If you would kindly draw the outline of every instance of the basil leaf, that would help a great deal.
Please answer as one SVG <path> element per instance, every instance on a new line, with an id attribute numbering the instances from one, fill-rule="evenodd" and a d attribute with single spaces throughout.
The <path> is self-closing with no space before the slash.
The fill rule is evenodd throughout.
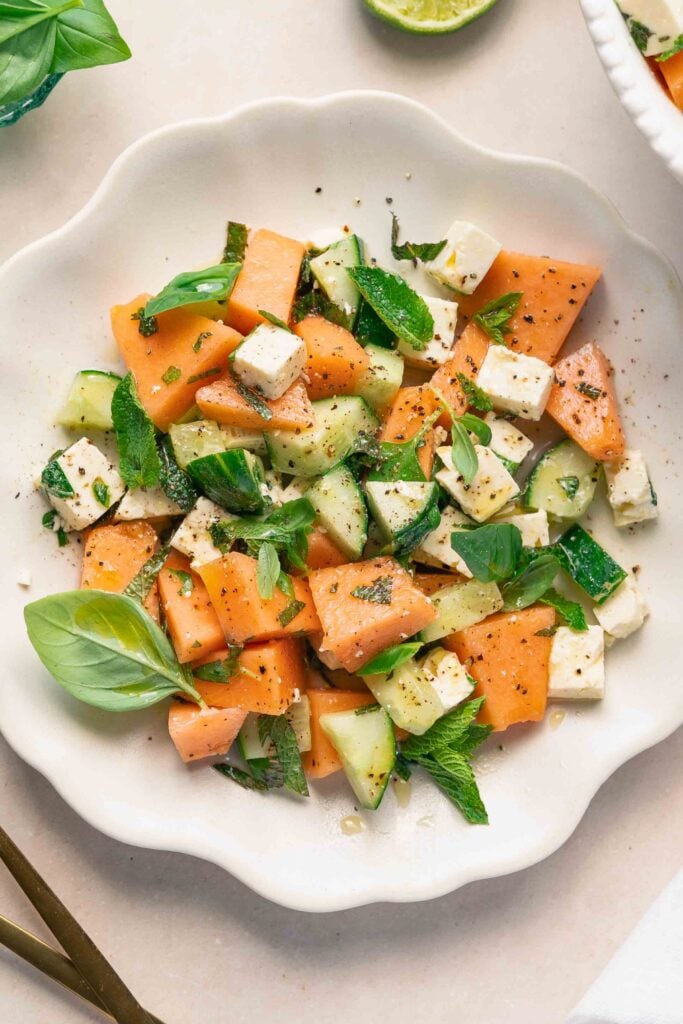
<path id="1" fill-rule="evenodd" d="M 25 30 L 8 38 L 0 47 L 0 105 L 6 105 L 20 100 L 34 91 L 49 73 L 53 55 L 56 35 L 56 25 L 54 17 L 49 20 L 42 21 Z"/>
<path id="2" fill-rule="evenodd" d="M 162 547 L 147 560 L 123 591 L 124 595 L 131 598 L 142 605 L 147 598 L 165 562 L 169 552 L 169 544 Z"/>
<path id="3" fill-rule="evenodd" d="M 562 622 L 571 629 L 581 632 L 587 630 L 588 626 L 584 610 L 579 603 L 569 600 L 553 588 L 549 588 L 539 599 L 540 603 L 554 608 Z"/>
<path id="4" fill-rule="evenodd" d="M 489 524 L 472 529 L 455 531 L 451 536 L 451 547 L 465 562 L 468 568 L 479 582 L 498 582 L 509 578 L 515 572 L 523 549 L 521 531 L 512 524 Z"/>
<path id="5" fill-rule="evenodd" d="M 52 73 L 60 73 L 120 62 L 131 58 L 131 51 L 120 35 L 114 21 L 102 0 L 84 0 L 77 8 L 64 11 L 57 20 L 54 54 L 51 69 Z"/>
<path id="6" fill-rule="evenodd" d="M 462 477 L 465 484 L 469 486 L 472 482 L 478 470 L 478 456 L 464 424 L 456 418 L 452 420 L 452 441 L 451 460 L 455 469 Z"/>
<path id="7" fill-rule="evenodd" d="M 423 646 L 422 642 L 412 642 L 393 646 L 382 652 L 368 662 L 361 668 L 355 671 L 357 675 L 364 676 L 379 674 L 388 674 L 410 659 L 414 658 Z"/>
<path id="8" fill-rule="evenodd" d="M 410 243 L 398 244 L 399 232 L 399 222 L 397 216 L 392 213 L 391 250 L 394 259 L 398 261 L 409 260 L 417 264 L 418 261 L 428 262 L 436 258 L 447 244 L 447 239 L 434 243 Z"/>
<path id="9" fill-rule="evenodd" d="M 119 471 L 123 481 L 129 489 L 143 487 L 148 488 L 156 486 L 161 477 L 161 463 L 156 443 L 156 437 L 154 425 L 140 402 L 135 381 L 130 371 L 118 384 L 112 397 L 111 407 L 112 419 L 120 461 Z"/>
<path id="10" fill-rule="evenodd" d="M 492 438 L 492 431 L 488 424 L 478 417 L 469 413 L 465 413 L 460 419 L 460 423 L 467 431 L 475 434 L 482 445 L 488 445 Z"/>
<path id="11" fill-rule="evenodd" d="M 261 545 L 258 553 L 257 568 L 257 587 L 259 596 L 265 600 L 270 600 L 281 573 L 280 560 L 276 549 L 271 542 L 266 542 Z"/>
<path id="12" fill-rule="evenodd" d="M 488 303 L 473 316 L 473 320 L 489 337 L 496 344 L 505 344 L 504 335 L 510 332 L 509 321 L 517 310 L 523 294 L 519 292 L 512 292 L 504 295 Z"/>
<path id="13" fill-rule="evenodd" d="M 177 504 L 183 513 L 187 514 L 191 511 L 199 497 L 199 493 L 193 484 L 188 474 L 183 471 L 176 461 L 170 436 L 166 435 L 158 444 L 158 451 L 160 462 L 160 473 L 159 482 L 164 492 L 169 499 Z"/>
<path id="14" fill-rule="evenodd" d="M 284 715 L 280 716 L 259 715 L 257 722 L 260 741 L 266 746 L 270 740 L 274 745 L 276 752 L 276 758 L 282 769 L 284 777 L 284 786 L 290 790 L 302 796 L 308 796 L 309 792 L 294 731 L 290 722 Z"/>
<path id="15" fill-rule="evenodd" d="M 278 588 L 284 595 L 293 599 L 295 596 L 295 591 L 291 577 L 287 573 L 280 571 L 276 584 Z"/>
<path id="16" fill-rule="evenodd" d="M 417 350 L 423 350 L 434 335 L 434 323 L 432 315 L 423 299 L 398 275 L 389 273 L 378 267 L 372 266 L 358 266 L 347 271 L 363 296 L 390 330 L 399 338 Z"/>
<path id="17" fill-rule="evenodd" d="M 289 333 L 293 333 L 287 323 L 285 323 L 282 319 L 267 311 L 259 309 L 258 312 L 264 319 L 272 325 L 277 327 Z"/>
<path id="18" fill-rule="evenodd" d="M 358 586 L 351 591 L 351 596 L 371 603 L 385 605 L 390 605 L 392 600 L 393 576 L 378 576 L 371 584 Z"/>
<path id="19" fill-rule="evenodd" d="M 62 499 L 67 499 L 75 496 L 75 491 L 68 479 L 63 469 L 57 459 L 53 458 L 48 463 L 43 470 L 41 474 L 41 484 L 47 494 Z"/>
<path id="20" fill-rule="evenodd" d="M 91 590 L 79 590 L 50 596 L 27 605 L 24 612 L 29 638 L 44 666 L 71 695 L 84 702 L 104 710 L 119 711 L 143 709 L 173 694 L 182 692 L 201 704 L 201 699 L 177 661 L 169 640 L 144 609 L 128 596 Z"/>
<path id="21" fill-rule="evenodd" d="M 460 705 L 439 720 L 421 736 L 411 736 L 401 744 L 401 752 L 404 757 L 411 759 L 431 754 L 433 751 L 456 745 L 469 735 L 469 730 L 484 703 L 484 698 L 480 697 Z"/>
<path id="22" fill-rule="evenodd" d="M 425 421 L 420 429 L 410 440 L 403 442 L 380 442 L 370 439 L 369 450 L 377 466 L 369 473 L 368 479 L 372 481 L 415 481 L 422 482 L 427 480 L 419 461 L 419 453 L 426 440 L 426 436 L 442 413 L 440 409 Z"/>
<path id="23" fill-rule="evenodd" d="M 492 401 L 489 397 L 474 381 L 469 378 L 462 372 L 457 372 L 456 377 L 461 387 L 470 406 L 475 409 L 482 412 L 487 412 L 492 411 L 493 407 Z"/>
<path id="24" fill-rule="evenodd" d="M 235 263 L 243 264 L 245 256 L 248 242 L 248 227 L 242 223 L 229 221 L 227 225 L 226 234 L 226 241 L 221 262 L 226 264 Z"/>
<path id="25" fill-rule="evenodd" d="M 203 270 L 178 274 L 157 296 L 148 301 L 144 309 L 144 317 L 156 316 L 161 313 L 187 305 L 208 300 L 223 300 L 228 297 L 242 268 L 240 263 L 223 263 Z"/>
<path id="26" fill-rule="evenodd" d="M 57 18 L 60 13 L 74 7 L 80 6 L 83 0 L 65 0 L 61 3 L 50 0 L 9 0 L 0 3 L 0 44 L 18 35 L 27 31 L 42 22 Z"/>
<path id="27" fill-rule="evenodd" d="M 560 563 L 552 553 L 543 553 L 534 559 L 520 572 L 501 587 L 501 591 L 504 601 L 504 610 L 509 611 L 522 610 L 537 602 L 549 589 L 560 570 Z"/>

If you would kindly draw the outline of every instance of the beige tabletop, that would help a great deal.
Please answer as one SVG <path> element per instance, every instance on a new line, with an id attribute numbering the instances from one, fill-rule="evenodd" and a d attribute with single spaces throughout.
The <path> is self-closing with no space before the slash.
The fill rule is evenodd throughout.
<path id="1" fill-rule="evenodd" d="M 168 1024 L 281 1021 L 303 1024 L 375 1024 L 378 1019 L 417 1024 L 559 1024 L 679 865 L 683 838 L 683 732 L 623 767 L 602 789 L 573 838 L 547 862 L 510 877 L 475 884 L 431 904 L 370 907 L 327 916 L 308 916 L 270 905 L 215 867 L 184 856 L 132 849 L 100 835 L 78 818 L 43 780 L 0 741 L 0 820 L 92 934 L 137 994 Z M 624 113 L 602 72 L 575 0 L 507 0 L 480 22 L 454 37 L 429 41 L 403 36 L 366 17 L 356 0 L 108 0 L 136 57 L 126 65 L 69 75 L 45 106 L 16 128 L 0 131 L 0 259 L 61 224 L 83 205 L 118 152 L 152 128 L 183 118 L 220 113 L 248 100 L 278 94 L 308 96 L 364 86 L 400 92 L 424 102 L 477 142 L 503 150 L 551 157 L 573 166 L 609 195 L 631 226 L 661 248 L 682 270 L 683 191 L 668 174 Z M 0 950 L 0 1020 L 5 1024 L 79 1024 L 102 1019 Z M 34 916 L 8 879 L 0 877 L 0 910 L 40 931 Z M 656 692 L 656 678 L 642 681 Z"/>

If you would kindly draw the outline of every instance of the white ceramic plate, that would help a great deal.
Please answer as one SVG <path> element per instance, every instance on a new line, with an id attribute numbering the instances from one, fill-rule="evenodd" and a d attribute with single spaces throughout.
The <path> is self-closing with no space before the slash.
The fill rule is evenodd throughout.
<path id="1" fill-rule="evenodd" d="M 683 183 L 683 116 L 659 84 L 642 55 L 633 43 L 623 18 L 614 0 L 580 0 L 590 34 L 613 87 L 630 116 L 654 149 L 677 178 Z"/>
<path id="2" fill-rule="evenodd" d="M 0 496 L 4 582 L 0 635 L 4 657 L 0 699 L 0 726 L 13 748 L 45 775 L 84 818 L 111 836 L 142 846 L 183 851 L 221 864 L 264 896 L 288 906 L 311 911 L 333 910 L 381 900 L 410 901 L 435 897 L 469 881 L 525 868 L 555 850 L 573 831 L 598 787 L 625 760 L 671 733 L 683 720 L 683 690 L 678 679 L 680 530 L 681 482 L 672 459 L 681 440 L 683 304 L 673 269 L 649 245 L 629 232 L 610 204 L 573 173 L 544 161 L 493 154 L 473 146 L 416 103 L 381 93 L 350 93 L 314 101 L 270 100 L 222 118 L 173 126 L 137 143 L 117 161 L 90 204 L 64 228 L 18 254 L 0 271 L 2 372 Z M 108 715 L 75 703 L 42 670 L 23 633 L 22 603 L 77 584 L 78 549 L 58 552 L 54 538 L 40 527 L 41 501 L 31 490 L 30 471 L 60 445 L 60 435 L 51 425 L 73 373 L 84 366 L 118 366 L 106 310 L 143 289 L 155 290 L 176 272 L 214 259 L 228 216 L 304 237 L 318 227 L 349 223 L 361 231 L 378 257 L 387 256 L 389 215 L 388 196 L 409 237 L 436 239 L 457 215 L 472 219 L 512 248 L 601 264 L 606 272 L 571 343 L 597 337 L 615 361 L 629 435 L 647 454 L 662 504 L 662 522 L 631 537 L 618 536 L 607 520 L 597 524 L 608 545 L 628 565 L 643 564 L 642 582 L 654 614 L 644 631 L 610 652 L 608 696 L 599 707 L 569 708 L 559 729 L 555 719 L 502 736 L 479 760 L 481 787 L 490 812 L 490 827 L 470 827 L 426 780 L 416 779 L 408 806 L 401 809 L 390 791 L 380 812 L 364 814 L 365 832 L 344 836 L 339 823 L 354 807 L 342 778 L 315 785 L 311 801 L 245 793 L 204 766 L 183 767 L 166 735 L 164 706 L 139 715 Z M 14 582 L 25 567 L 34 577 L 28 597 Z"/>

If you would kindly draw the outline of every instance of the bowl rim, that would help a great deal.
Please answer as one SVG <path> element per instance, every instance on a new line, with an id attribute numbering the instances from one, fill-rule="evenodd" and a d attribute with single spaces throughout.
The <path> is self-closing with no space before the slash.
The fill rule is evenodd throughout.
<path id="1" fill-rule="evenodd" d="M 376 902 L 409 903 L 440 897 L 470 882 L 509 874 L 540 862 L 560 848 L 574 832 L 598 790 L 615 771 L 633 757 L 668 737 L 682 724 L 673 716 L 654 725 L 602 761 L 585 790 L 585 799 L 573 801 L 560 825 L 518 853 L 502 854 L 496 863 L 479 870 L 476 863 L 456 865 L 441 883 L 416 880 L 409 892 L 394 883 L 374 880 L 372 885 L 348 890 L 345 894 L 330 892 L 289 893 L 285 885 L 264 879 L 256 864 L 250 865 L 246 859 L 228 864 L 215 848 L 204 847 L 176 822 L 168 822 L 164 832 L 153 835 L 120 810 L 92 801 L 85 791 L 73 791 L 53 764 L 47 745 L 36 744 L 27 750 L 21 732 L 3 720 L 2 694 L 0 690 L 0 729 L 11 748 L 26 762 L 42 774 L 77 813 L 99 831 L 119 841 L 145 848 L 184 853 L 219 865 L 261 896 L 290 909 L 308 912 L 331 912 L 363 906 Z M 158 141 L 206 127 L 221 126 L 267 109 L 306 111 L 370 103 L 417 112 L 437 130 L 448 133 L 459 145 L 502 165 L 544 168 L 590 193 L 617 230 L 647 251 L 669 276 L 679 292 L 683 316 L 683 290 L 675 267 L 655 246 L 630 229 L 613 203 L 578 172 L 552 159 L 501 153 L 470 141 L 444 119 L 420 103 L 399 94 L 378 90 L 350 90 L 311 98 L 281 96 L 253 101 L 221 115 L 185 120 L 158 128 L 130 144 L 115 160 L 89 200 L 67 223 L 22 248 L 0 266 L 0 287 L 12 269 L 46 247 L 71 234 L 106 201 L 113 186 L 144 149 L 155 146 Z"/>
<path id="2" fill-rule="evenodd" d="M 580 0 L 587 27 L 599 57 L 614 90 L 632 120 L 673 175 L 683 184 L 683 115 L 656 80 L 645 59 L 632 41 L 623 18 L 614 0 Z"/>

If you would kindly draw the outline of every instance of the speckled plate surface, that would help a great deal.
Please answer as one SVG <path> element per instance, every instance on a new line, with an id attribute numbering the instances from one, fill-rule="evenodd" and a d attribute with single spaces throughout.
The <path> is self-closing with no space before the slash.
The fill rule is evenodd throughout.
<path id="1" fill-rule="evenodd" d="M 673 269 L 652 247 L 629 231 L 608 201 L 575 174 L 549 162 L 488 152 L 472 145 L 418 104 L 389 94 L 360 92 L 307 101 L 282 99 L 260 102 L 221 118 L 173 126 L 141 140 L 118 160 L 89 204 L 65 227 L 16 255 L 0 271 L 3 402 L 0 406 L 4 455 L 0 469 L 4 582 L 0 623 L 5 668 L 0 683 L 0 728 L 16 751 L 49 778 L 64 798 L 88 821 L 113 837 L 142 846 L 186 852 L 219 863 L 261 894 L 286 906 L 311 911 L 333 910 L 372 902 L 426 900 L 474 880 L 522 869 L 551 853 L 571 834 L 600 784 L 627 759 L 671 733 L 683 720 L 683 693 L 679 667 L 679 590 L 681 481 L 675 452 L 681 450 L 683 299 Z M 220 246 L 227 216 L 304 237 L 320 227 L 350 223 L 381 260 L 388 255 L 389 195 L 409 237 L 437 238 L 457 215 L 471 219 L 512 248 L 601 264 L 605 273 L 570 344 L 598 337 L 616 365 L 629 438 L 645 450 L 660 498 L 662 519 L 632 536 L 618 536 L 599 504 L 593 522 L 608 547 L 629 566 L 638 563 L 653 617 L 639 634 L 610 650 L 607 699 L 598 707 L 569 707 L 563 720 L 550 716 L 542 725 L 514 730 L 487 745 L 476 769 L 491 818 L 490 827 L 470 827 L 426 780 L 416 779 L 406 808 L 389 792 L 380 812 L 364 814 L 365 831 L 344 836 L 339 822 L 353 810 L 352 796 L 340 777 L 316 784 L 310 801 L 245 793 L 202 765 L 183 767 L 167 738 L 163 705 L 141 714 L 107 715 L 76 703 L 46 676 L 24 636 L 21 605 L 27 600 L 77 585 L 78 547 L 62 552 L 40 524 L 41 501 L 31 490 L 32 472 L 63 439 L 51 424 L 74 372 L 86 366 L 117 367 L 107 309 L 144 289 L 155 291 L 177 270 L 210 261 Z M 15 583 L 24 568 L 33 574 L 28 594 Z"/>

